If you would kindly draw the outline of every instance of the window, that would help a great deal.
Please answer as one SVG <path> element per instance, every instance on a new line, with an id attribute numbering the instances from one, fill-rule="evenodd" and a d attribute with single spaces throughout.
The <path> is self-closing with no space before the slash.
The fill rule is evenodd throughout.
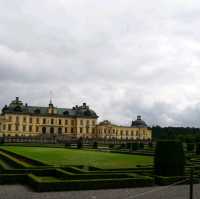
<path id="1" fill-rule="evenodd" d="M 29 131 L 32 132 L 32 126 L 30 124 L 29 129 Z"/>
<path id="2" fill-rule="evenodd" d="M 39 118 L 37 118 L 36 121 L 37 124 L 39 124 Z"/>
<path id="3" fill-rule="evenodd" d="M 133 131 L 131 131 L 131 136 L 133 136 Z"/>
<path id="4" fill-rule="evenodd" d="M 9 124 L 8 127 L 8 131 L 11 131 L 11 124 Z M 5 128 L 5 125 L 4 126 Z M 5 129 L 4 128 L 4 130 L 5 130 Z"/>
<path id="5" fill-rule="evenodd" d="M 93 119 L 92 124 L 95 125 L 95 120 L 94 121 Z"/>
<path id="6" fill-rule="evenodd" d="M 3 128 L 3 130 L 6 130 L 6 125 L 4 123 Z"/>
<path id="7" fill-rule="evenodd" d="M 74 125 L 74 120 L 71 120 L 71 125 Z"/>
<path id="8" fill-rule="evenodd" d="M 30 116 L 29 121 L 29 123 L 32 123 L 32 118 Z"/>
<path id="9" fill-rule="evenodd" d="M 68 130 L 66 129 L 68 128 L 65 128 L 65 132 L 66 134 Z"/>
<path id="10" fill-rule="evenodd" d="M 26 130 L 26 126 L 24 124 L 23 129 L 24 133 Z"/>
<path id="11" fill-rule="evenodd" d="M 80 125 L 83 125 L 83 120 L 80 120 Z"/>
<path id="12" fill-rule="evenodd" d="M 46 119 L 44 117 L 43 122 L 43 124 L 46 124 Z"/>
<path id="13" fill-rule="evenodd" d="M 23 117 L 23 122 L 26 123 L 26 117 Z"/>
<path id="14" fill-rule="evenodd" d="M 50 134 L 54 134 L 54 128 L 52 126 L 50 129 Z"/>
<path id="15" fill-rule="evenodd" d="M 63 124 L 62 123 L 62 120 L 60 118 L 59 120 L 59 125 Z"/>
<path id="16" fill-rule="evenodd" d="M 68 125 L 68 120 L 65 120 L 65 125 Z"/>
<path id="17" fill-rule="evenodd" d="M 126 136 L 128 136 L 128 131 L 126 131 Z"/>
<path id="18" fill-rule="evenodd" d="M 19 121 L 19 117 L 17 115 L 16 120 L 17 124 Z"/>
<path id="19" fill-rule="evenodd" d="M 81 134 L 83 130 L 83 129 L 81 126 L 80 131 Z"/>
<path id="20" fill-rule="evenodd" d="M 46 128 L 44 126 L 42 129 L 42 133 L 45 134 L 46 132 Z"/>
<path id="21" fill-rule="evenodd" d="M 89 120 L 87 120 L 87 125 L 89 125 Z"/>
<path id="22" fill-rule="evenodd" d="M 51 124 L 54 124 L 54 119 L 51 119 Z"/>
<path id="23" fill-rule="evenodd" d="M 92 134 L 95 134 L 95 128 L 92 128 Z"/>
<path id="24" fill-rule="evenodd" d="M 39 128 L 40 127 L 36 126 L 36 132 L 39 132 Z"/>
<path id="25" fill-rule="evenodd" d="M 74 130 L 72 126 L 71 131 L 72 134 Z"/>
<path id="26" fill-rule="evenodd" d="M 19 129 L 19 125 L 17 123 L 15 127 L 16 131 L 20 130 Z"/>
<path id="27" fill-rule="evenodd" d="M 12 120 L 12 116 L 9 116 L 9 122 L 13 121 Z"/>

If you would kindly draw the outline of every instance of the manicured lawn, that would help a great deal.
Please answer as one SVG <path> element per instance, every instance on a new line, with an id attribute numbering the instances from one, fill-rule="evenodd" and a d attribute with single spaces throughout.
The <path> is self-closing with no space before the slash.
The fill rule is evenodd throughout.
<path id="1" fill-rule="evenodd" d="M 52 165 L 60 166 L 65 165 L 78 165 L 93 166 L 106 169 L 109 168 L 115 168 L 113 169 L 122 168 L 132 168 L 137 166 L 135 165 L 143 165 L 143 166 L 147 165 L 152 164 L 153 158 L 148 156 L 135 155 L 121 154 L 117 154 L 106 152 L 102 152 L 90 151 L 74 149 L 56 148 L 38 147 L 32 147 L 12 146 L 2 146 L 0 147 L 16 153 L 33 159 L 38 160 L 47 164 Z"/>

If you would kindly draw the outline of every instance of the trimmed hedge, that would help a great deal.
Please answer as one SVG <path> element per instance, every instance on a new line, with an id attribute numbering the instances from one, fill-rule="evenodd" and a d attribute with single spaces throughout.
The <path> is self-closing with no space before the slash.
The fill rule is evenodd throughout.
<path id="1" fill-rule="evenodd" d="M 69 180 L 57 181 L 54 179 L 46 181 L 39 177 L 29 174 L 28 177 L 28 184 L 32 186 L 35 190 L 39 192 L 50 191 L 72 190 L 80 190 L 101 189 L 119 188 L 128 187 L 139 187 L 150 186 L 154 184 L 154 182 L 153 178 L 149 177 L 137 178 L 127 178 L 117 179 L 119 178 L 113 179 L 100 179 L 74 180 Z"/>
<path id="2" fill-rule="evenodd" d="M 171 184 L 185 179 L 185 177 L 181 176 L 172 176 L 168 177 L 164 176 L 156 176 L 155 179 L 155 183 L 159 185 L 170 185 Z"/>
<path id="3" fill-rule="evenodd" d="M 19 160 L 20 160 L 34 166 L 45 166 L 47 165 L 37 160 L 34 160 L 30 158 L 20 155 L 14 152 L 12 152 L 8 150 L 0 148 L 0 152 L 1 151 L 18 159 Z"/>
<path id="4" fill-rule="evenodd" d="M 182 144 L 181 142 L 172 140 L 165 140 L 161 141 L 158 141 L 156 145 L 155 155 L 154 160 L 155 174 L 159 176 L 181 176 L 184 174 L 185 158 L 185 157 Z"/>
<path id="5" fill-rule="evenodd" d="M 25 184 L 27 181 L 27 175 L 25 174 L 0 174 L 0 184 L 20 184 L 18 183 Z"/>

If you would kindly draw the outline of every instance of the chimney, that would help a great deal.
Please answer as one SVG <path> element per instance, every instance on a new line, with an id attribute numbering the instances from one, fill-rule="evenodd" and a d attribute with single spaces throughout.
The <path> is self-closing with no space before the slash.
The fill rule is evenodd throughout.
<path id="1" fill-rule="evenodd" d="M 141 120 L 141 116 L 139 114 L 137 117 L 137 120 Z"/>

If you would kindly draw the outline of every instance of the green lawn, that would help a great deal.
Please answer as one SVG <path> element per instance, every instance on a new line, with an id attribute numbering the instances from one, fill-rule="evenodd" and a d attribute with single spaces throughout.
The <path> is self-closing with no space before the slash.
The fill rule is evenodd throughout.
<path id="1" fill-rule="evenodd" d="M 93 166 L 105 169 L 112 168 L 116 169 L 119 168 L 132 168 L 137 166 L 135 165 L 143 165 L 143 166 L 147 165 L 152 164 L 153 158 L 148 156 L 134 155 L 122 154 L 118 154 L 106 152 L 102 152 L 90 151 L 74 149 L 56 148 L 38 147 L 32 147 L 12 146 L 2 146 L 0 147 L 8 150 L 22 155 L 33 159 L 38 160 L 47 164 L 59 166 L 66 165 L 78 165 Z"/>

